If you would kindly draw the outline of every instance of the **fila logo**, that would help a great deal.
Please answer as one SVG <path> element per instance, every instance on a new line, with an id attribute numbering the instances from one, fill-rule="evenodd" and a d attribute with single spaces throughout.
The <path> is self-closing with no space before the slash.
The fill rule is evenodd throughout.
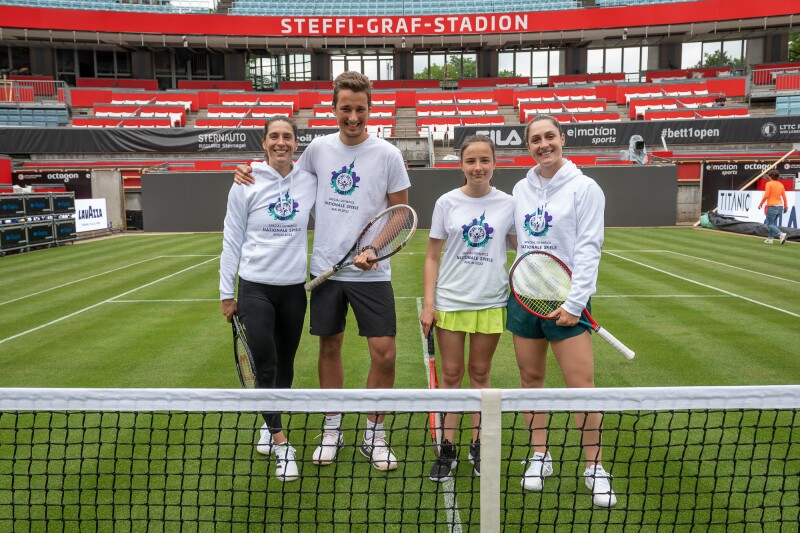
<path id="1" fill-rule="evenodd" d="M 522 139 L 516 130 L 512 130 L 505 136 L 503 130 L 479 130 L 475 134 L 489 136 L 497 146 L 523 146 Z"/>

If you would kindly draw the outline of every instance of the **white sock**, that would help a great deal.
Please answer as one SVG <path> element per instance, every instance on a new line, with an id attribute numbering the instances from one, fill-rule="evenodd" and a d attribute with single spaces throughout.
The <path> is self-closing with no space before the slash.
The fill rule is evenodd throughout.
<path id="1" fill-rule="evenodd" d="M 369 443 L 377 436 L 378 437 L 385 438 L 385 434 L 382 422 L 378 423 L 374 422 L 367 418 L 367 428 L 365 432 L 364 437 L 365 441 Z"/>
<path id="2" fill-rule="evenodd" d="M 325 429 L 336 430 L 340 430 L 341 424 L 341 413 L 336 415 L 326 416 L 325 419 Z"/>

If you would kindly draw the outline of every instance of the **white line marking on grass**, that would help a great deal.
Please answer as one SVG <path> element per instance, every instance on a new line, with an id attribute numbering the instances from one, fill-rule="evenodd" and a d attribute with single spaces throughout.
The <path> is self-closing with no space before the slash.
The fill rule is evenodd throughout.
<path id="1" fill-rule="evenodd" d="M 195 268 L 206 264 L 216 259 L 216 257 L 168 275 L 161 278 L 125 292 L 121 294 L 74 312 L 56 319 L 44 324 L 0 340 L 0 344 L 39 330 L 90 310 L 132 293 L 183 273 Z"/>
<path id="2" fill-rule="evenodd" d="M 153 299 L 152 300 L 146 299 L 140 299 L 122 300 L 116 299 L 107 303 L 182 303 L 186 302 L 190 303 L 203 302 L 219 302 L 219 299 L 215 299 Z"/>
<path id="3" fill-rule="evenodd" d="M 460 514 L 455 497 L 455 489 L 453 476 L 442 483 L 443 488 L 445 507 L 447 511 L 447 521 L 451 533 L 462 533 L 462 528 Z M 426 374 L 428 378 L 428 383 L 430 383 L 430 372 L 429 357 L 427 347 L 427 341 L 420 323 L 420 330 L 423 358 Z M 418 315 L 421 315 L 423 299 L 416 296 Z"/>
<path id="4" fill-rule="evenodd" d="M 768 274 L 758 271 L 751 270 L 717 261 L 672 251 L 668 251 L 668 253 L 701 261 L 708 262 L 731 269 L 738 270 L 749 273 L 756 274 L 760 277 L 766 277 L 781 281 L 797 284 L 800 284 L 800 281 L 792 280 Z"/>
<path id="5" fill-rule="evenodd" d="M 794 313 L 785 309 L 779 308 L 744 296 L 707 284 L 688 278 L 684 277 L 650 265 L 621 256 L 611 252 L 606 252 L 615 257 L 643 267 L 648 268 L 666 275 L 697 285 L 720 292 L 727 295 L 731 296 L 765 307 L 796 317 L 800 318 L 800 314 Z"/>
<path id="6" fill-rule="evenodd" d="M 599 298 L 701 298 L 705 299 L 710 298 L 730 298 L 734 296 L 723 294 L 707 295 L 698 295 L 700 294 L 692 295 L 608 295 L 596 294 L 592 295 L 592 299 Z"/>

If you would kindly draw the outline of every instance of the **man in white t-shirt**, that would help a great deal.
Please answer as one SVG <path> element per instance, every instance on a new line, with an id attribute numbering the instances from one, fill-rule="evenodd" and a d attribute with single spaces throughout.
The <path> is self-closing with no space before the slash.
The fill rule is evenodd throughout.
<path id="1" fill-rule="evenodd" d="M 361 73 L 347 71 L 334 79 L 333 108 L 339 127 L 338 133 L 314 139 L 297 162 L 299 167 L 317 176 L 318 184 L 315 211 L 315 235 L 310 267 L 312 278 L 338 262 L 349 250 L 360 231 L 376 214 L 390 205 L 407 204 L 410 182 L 400 150 L 384 140 L 367 134 L 366 127 L 371 101 L 370 80 Z M 319 337 L 319 378 L 321 388 L 342 388 L 344 384 L 342 348 L 347 310 L 352 307 L 361 336 L 366 336 L 371 359 L 366 388 L 392 388 L 394 384 L 396 351 L 396 315 L 388 260 L 371 265 L 367 261 L 375 255 L 368 249 L 355 258 L 353 266 L 342 270 L 312 291 L 310 306 L 311 334 Z M 372 413 L 367 416 L 367 427 L 360 450 L 377 469 L 385 471 L 397 468 L 397 460 L 386 440 L 382 413 Z M 340 413 L 327 413 L 321 445 L 313 453 L 313 463 L 326 466 L 334 462 L 339 448 L 344 444 Z M 250 167 L 240 166 L 236 172 L 236 182 L 249 182 Z"/>

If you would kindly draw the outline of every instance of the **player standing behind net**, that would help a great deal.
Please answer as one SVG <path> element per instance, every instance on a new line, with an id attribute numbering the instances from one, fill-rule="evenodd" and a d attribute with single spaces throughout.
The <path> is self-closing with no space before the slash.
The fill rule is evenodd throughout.
<path id="1" fill-rule="evenodd" d="M 551 116 L 537 115 L 529 122 L 525 130 L 525 142 L 537 165 L 513 188 L 518 257 L 530 250 L 545 250 L 555 255 L 573 271 L 571 290 L 565 303 L 549 315 L 556 320 L 541 319 L 523 309 L 513 296 L 509 296 L 507 327 L 512 333 L 523 388 L 540 388 L 545 384 L 547 348 L 549 344 L 564 376 L 565 386 L 575 388 L 594 388 L 594 364 L 591 338 L 587 327 L 578 324 L 579 317 L 595 290 L 604 233 L 604 194 L 595 181 L 585 175 L 561 153 L 566 140 L 558 121 Z M 593 493 L 593 504 L 609 508 L 617 503 L 610 484 L 611 475 L 602 467 L 601 429 L 602 412 L 575 413 L 575 423 L 582 433 L 582 446 L 586 457 L 585 484 Z M 553 467 L 546 439 L 546 413 L 535 412 L 526 415 L 533 451 L 522 480 L 522 485 L 527 491 L 542 491 L 545 477 L 552 474 Z"/>
<path id="2" fill-rule="evenodd" d="M 298 167 L 318 177 L 314 240 L 310 270 L 312 277 L 320 274 L 347 253 L 359 232 L 376 214 L 391 205 L 407 204 L 410 182 L 400 150 L 385 140 L 369 135 L 366 128 L 371 102 L 371 86 L 368 78 L 360 73 L 347 70 L 334 79 L 333 108 L 340 132 L 313 139 L 298 161 Z M 342 388 L 344 384 L 342 348 L 348 306 L 352 307 L 361 336 L 366 336 L 371 359 L 366 388 L 392 388 L 394 384 L 396 351 L 396 315 L 389 260 L 371 264 L 367 260 L 376 257 L 373 250 L 366 248 L 354 259 L 354 266 L 343 269 L 311 292 L 310 305 L 311 334 L 319 337 L 319 378 L 321 388 Z M 387 442 L 382 413 L 368 414 L 366 428 L 360 450 L 380 471 L 397 469 L 397 459 Z M 341 413 L 327 413 L 321 444 L 314 452 L 312 461 L 320 466 L 333 463 L 344 440 L 341 428 Z M 236 183 L 248 182 L 249 168 L 241 166 L 236 169 Z"/>
<path id="3" fill-rule="evenodd" d="M 469 333 L 468 373 L 471 388 L 489 388 L 491 362 L 505 324 L 507 294 L 506 241 L 514 231 L 514 202 L 513 197 L 492 187 L 492 177 L 496 164 L 495 145 L 488 137 L 477 135 L 466 138 L 460 152 L 461 168 L 465 178 L 464 185 L 447 193 L 438 199 L 434 209 L 424 269 L 424 301 L 420 320 L 425 336 L 435 325 L 443 370 L 440 387 L 450 389 L 460 389 L 465 370 L 464 356 L 466 337 Z M 447 412 L 444 419 L 442 443 L 438 460 L 432 465 L 429 478 L 440 482 L 450 478 L 457 464 L 457 451 L 454 441 L 460 414 Z M 469 454 L 475 475 L 480 475 L 480 418 L 478 413 L 471 413 L 472 437 Z"/>
<path id="4" fill-rule="evenodd" d="M 221 309 L 229 323 L 236 312 L 248 333 L 248 341 L 255 365 L 257 386 L 261 388 L 292 388 L 294 361 L 301 336 L 307 303 L 303 286 L 307 269 L 307 226 L 316 195 L 316 177 L 292 165 L 292 156 L 297 147 L 297 131 L 295 123 L 285 116 L 275 116 L 266 121 L 263 143 L 267 162 L 251 164 L 256 184 L 249 188 L 233 186 L 229 194 L 223 234 L 223 249 L 220 261 L 220 291 Z M 276 477 L 282 481 L 293 481 L 299 476 L 294 452 L 284 432 L 280 413 L 263 413 L 264 423 L 257 448 L 261 454 L 276 454 Z M 239 276 L 238 304 L 233 297 L 237 271 Z"/>

